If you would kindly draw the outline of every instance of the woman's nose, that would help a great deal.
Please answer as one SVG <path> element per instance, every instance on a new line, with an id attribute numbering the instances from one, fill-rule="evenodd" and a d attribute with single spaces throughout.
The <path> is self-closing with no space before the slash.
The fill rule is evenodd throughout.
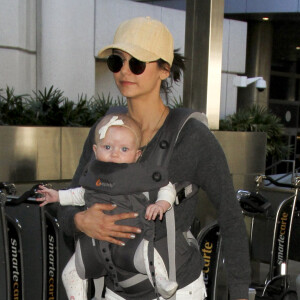
<path id="1" fill-rule="evenodd" d="M 126 74 L 130 72 L 131 72 L 129 65 L 129 61 L 127 59 L 123 61 L 123 65 L 120 71 L 121 73 Z"/>

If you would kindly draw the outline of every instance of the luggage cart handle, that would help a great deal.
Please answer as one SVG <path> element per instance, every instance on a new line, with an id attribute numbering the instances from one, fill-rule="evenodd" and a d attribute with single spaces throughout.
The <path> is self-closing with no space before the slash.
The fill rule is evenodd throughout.
<path id="1" fill-rule="evenodd" d="M 279 187 L 295 188 L 298 186 L 294 184 L 282 183 L 281 183 L 273 179 L 273 178 L 269 176 L 265 176 L 264 175 L 263 180 L 265 180 L 269 181 L 273 184 Z"/>
<path id="2" fill-rule="evenodd" d="M 40 183 L 33 185 L 31 189 L 27 191 L 26 191 L 19 197 L 14 197 L 16 196 L 8 197 L 10 196 L 6 197 L 12 201 L 6 202 L 11 206 L 13 206 L 18 205 L 24 202 L 30 198 L 30 197 L 34 197 L 35 198 L 38 194 L 37 195 L 37 190 L 38 190 L 40 185 L 48 185 L 45 183 Z"/>
<path id="3" fill-rule="evenodd" d="M 264 197 L 260 194 L 259 193 L 251 192 L 240 190 L 238 190 L 237 194 L 237 198 L 239 201 L 240 205 L 244 212 L 252 214 L 256 214 L 258 213 L 263 214 L 267 214 L 268 211 L 271 207 L 271 203 Z"/>

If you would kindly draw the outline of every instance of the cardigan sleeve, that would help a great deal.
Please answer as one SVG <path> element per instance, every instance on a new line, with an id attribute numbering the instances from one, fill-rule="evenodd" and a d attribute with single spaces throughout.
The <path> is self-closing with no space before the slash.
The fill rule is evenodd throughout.
<path id="1" fill-rule="evenodd" d="M 250 265 L 248 239 L 245 224 L 240 206 L 236 197 L 231 176 L 225 155 L 220 145 L 215 137 L 210 130 L 195 120 L 190 120 L 183 129 L 179 137 L 178 142 L 171 161 L 171 167 L 175 177 L 180 176 L 202 188 L 207 194 L 209 199 L 213 204 L 216 209 L 217 215 L 217 220 L 219 224 L 222 238 L 223 253 L 225 260 L 225 266 L 228 277 L 228 282 L 230 294 L 230 299 L 235 299 L 248 298 L 248 290 L 250 282 Z M 189 211 L 186 206 L 181 212 L 181 219 L 185 219 L 185 211 Z"/>

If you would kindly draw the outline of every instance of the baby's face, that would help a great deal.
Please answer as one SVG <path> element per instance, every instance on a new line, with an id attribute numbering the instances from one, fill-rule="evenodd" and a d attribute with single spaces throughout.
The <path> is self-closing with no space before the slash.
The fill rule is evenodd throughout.
<path id="1" fill-rule="evenodd" d="M 93 149 L 95 153 L 96 159 L 104 162 L 125 163 L 131 163 L 136 162 L 141 153 L 141 152 L 138 148 L 135 135 L 131 130 L 125 127 L 119 126 L 110 126 L 105 135 L 104 139 L 99 140 L 98 144 L 93 146 Z"/>

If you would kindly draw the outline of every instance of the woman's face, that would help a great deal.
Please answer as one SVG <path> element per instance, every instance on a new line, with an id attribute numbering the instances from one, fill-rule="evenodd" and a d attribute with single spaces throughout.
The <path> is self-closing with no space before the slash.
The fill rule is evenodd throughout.
<path id="1" fill-rule="evenodd" d="M 148 97 L 155 96 L 159 95 L 161 81 L 165 79 L 169 76 L 169 72 L 160 68 L 156 62 L 152 62 L 146 63 L 146 68 L 144 72 L 140 75 L 136 75 L 132 73 L 129 67 L 129 60 L 131 59 L 131 55 L 123 51 L 119 50 L 114 50 L 114 54 L 121 56 L 123 60 L 123 65 L 120 71 L 114 74 L 114 78 L 117 85 L 122 95 L 130 99 L 136 99 L 142 97 Z"/>

